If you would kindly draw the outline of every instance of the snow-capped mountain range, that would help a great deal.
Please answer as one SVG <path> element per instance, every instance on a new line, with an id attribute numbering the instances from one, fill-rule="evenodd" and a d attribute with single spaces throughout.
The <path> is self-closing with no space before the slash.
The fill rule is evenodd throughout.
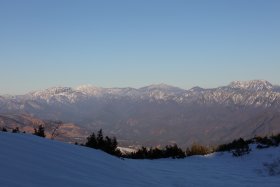
<path id="1" fill-rule="evenodd" d="M 280 97 L 280 86 L 274 86 L 267 81 L 261 80 L 254 80 L 252 81 L 233 81 L 227 86 L 210 89 L 204 89 L 199 87 L 195 87 L 189 90 L 185 90 L 180 88 L 164 84 L 152 85 L 138 89 L 132 88 L 107 88 L 97 87 L 90 85 L 83 85 L 76 88 L 66 87 L 54 87 L 39 91 L 32 92 L 25 95 L 19 96 L 1 97 L 1 101 L 7 100 L 20 102 L 28 100 L 35 101 L 39 101 L 49 103 L 75 103 L 87 99 L 91 97 L 96 98 L 117 99 L 123 98 L 156 101 L 173 101 L 179 103 L 191 103 L 208 104 L 206 103 L 246 105 L 260 106 L 262 105 L 266 107 L 272 106 L 279 103 Z"/>
<path id="2" fill-rule="evenodd" d="M 235 81 L 226 86 L 216 88 L 208 89 L 197 87 L 187 90 L 165 84 L 151 85 L 137 89 L 133 88 L 105 88 L 88 85 L 80 86 L 76 88 L 64 87 L 55 87 L 18 96 L 4 96 L 0 97 L 0 113 L 26 113 L 38 118 L 56 120 L 61 120 L 67 122 L 73 122 L 88 130 L 103 128 L 112 134 L 117 136 L 129 145 L 133 144 L 160 145 L 175 142 L 184 145 L 195 141 L 205 143 L 215 143 L 223 137 L 225 141 L 237 138 L 234 136 L 246 136 L 248 137 L 260 134 L 278 132 L 280 119 L 280 87 L 272 84 L 264 80 L 254 80 L 252 81 Z M 210 137 L 213 140 L 205 141 L 206 137 Z"/>

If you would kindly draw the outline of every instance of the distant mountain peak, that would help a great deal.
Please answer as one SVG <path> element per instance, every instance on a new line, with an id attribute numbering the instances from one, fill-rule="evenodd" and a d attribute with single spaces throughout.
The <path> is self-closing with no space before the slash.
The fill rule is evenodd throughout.
<path id="1" fill-rule="evenodd" d="M 76 88 L 76 92 L 77 91 L 90 94 L 98 92 L 99 92 L 104 88 L 94 86 L 90 84 L 85 84 L 87 85 L 81 85 Z"/>
<path id="2" fill-rule="evenodd" d="M 158 84 L 152 84 L 148 86 L 144 87 L 147 88 L 166 88 L 175 87 L 164 83 L 160 83 Z"/>
<path id="3" fill-rule="evenodd" d="M 86 89 L 90 89 L 99 88 L 99 87 L 89 84 L 83 84 L 85 85 L 80 85 L 77 87 L 75 88 L 78 90 Z"/>
<path id="4" fill-rule="evenodd" d="M 158 84 L 154 84 L 144 87 L 140 88 L 140 90 L 150 90 L 150 91 L 154 90 L 158 90 L 173 91 L 183 91 L 183 89 L 181 89 L 181 88 L 169 85 L 167 84 L 162 83 Z"/>
<path id="5" fill-rule="evenodd" d="M 189 91 L 195 92 L 199 92 L 205 90 L 205 89 L 198 86 L 191 88 Z"/>
<path id="6" fill-rule="evenodd" d="M 31 95 L 35 95 L 34 96 L 43 94 L 56 95 L 64 93 L 70 93 L 74 91 L 73 88 L 69 87 L 62 87 L 58 86 L 60 87 L 53 87 L 43 90 L 39 91 L 31 92 Z"/>
<path id="7" fill-rule="evenodd" d="M 265 80 L 252 80 L 248 81 L 234 81 L 229 84 L 229 87 L 239 89 L 243 89 L 255 91 L 271 90 L 273 89 L 273 85 L 269 82 Z"/>

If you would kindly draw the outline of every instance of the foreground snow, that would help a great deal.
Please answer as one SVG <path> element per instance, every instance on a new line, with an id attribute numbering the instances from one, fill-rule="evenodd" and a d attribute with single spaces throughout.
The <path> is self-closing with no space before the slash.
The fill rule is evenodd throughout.
<path id="1" fill-rule="evenodd" d="M 65 186 L 69 187 L 73 186 L 82 187 L 90 186 L 99 187 L 129 187 L 172 186 L 176 187 L 191 186 L 279 186 L 280 182 L 280 176 L 269 176 L 263 163 L 270 162 L 280 157 L 280 148 L 272 148 L 261 150 L 256 150 L 245 156 L 236 159 L 227 153 L 218 153 L 206 156 L 196 156 L 178 160 L 167 159 L 153 160 L 124 160 L 110 156 L 100 151 L 84 147 L 67 144 L 24 134 L 13 134 L 0 132 L 0 186 L 11 187 L 28 187 L 35 186 L 46 187 Z"/>

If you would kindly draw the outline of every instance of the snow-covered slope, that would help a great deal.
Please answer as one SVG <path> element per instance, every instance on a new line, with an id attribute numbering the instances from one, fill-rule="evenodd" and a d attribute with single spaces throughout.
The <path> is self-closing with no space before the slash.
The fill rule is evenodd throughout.
<path id="1" fill-rule="evenodd" d="M 7 187 L 51 187 L 60 187 L 64 186 L 71 187 L 91 187 L 95 186 L 110 187 L 114 186 L 118 187 L 141 186 L 156 186 L 158 181 L 152 179 L 149 175 L 135 167 L 131 166 L 129 162 L 114 157 L 97 150 L 91 149 L 84 147 L 67 144 L 38 137 L 32 135 L 4 133 L 0 132 L 0 146 L 1 150 L 0 157 L 0 186 Z"/>
<path id="2" fill-rule="evenodd" d="M 116 158 L 94 149 L 62 143 L 24 134 L 13 134 L 0 132 L 0 186 L 11 187 L 29 187 L 34 186 L 47 187 L 51 186 L 56 187 L 66 186 L 71 187 L 90 187 L 94 186 L 111 187 L 149 187 L 153 186 L 170 187 L 207 186 L 279 186 L 280 180 L 280 176 L 269 176 L 263 164 L 272 162 L 276 159 L 280 157 L 280 148 L 272 148 L 260 150 L 255 150 L 248 155 L 236 158 L 227 153 L 218 153 L 205 156 L 195 156 L 180 160 L 163 159 L 159 160 L 124 160 Z"/>

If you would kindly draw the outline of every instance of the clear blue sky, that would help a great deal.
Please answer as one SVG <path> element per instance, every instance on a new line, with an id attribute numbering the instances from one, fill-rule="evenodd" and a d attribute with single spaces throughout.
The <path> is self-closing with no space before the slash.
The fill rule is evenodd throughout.
<path id="1" fill-rule="evenodd" d="M 34 90 L 55 86 L 77 86 L 81 84 L 90 84 L 106 87 L 137 87 L 157 83 L 166 83 L 185 88 L 189 88 L 193 86 L 214 87 L 227 84 L 233 80 L 265 79 L 275 84 L 280 84 L 280 0 L 194 0 L 190 1 L 184 0 L 126 0 L 98 0 L 72 0 L 0 0 L 0 93 L 19 94 Z"/>

